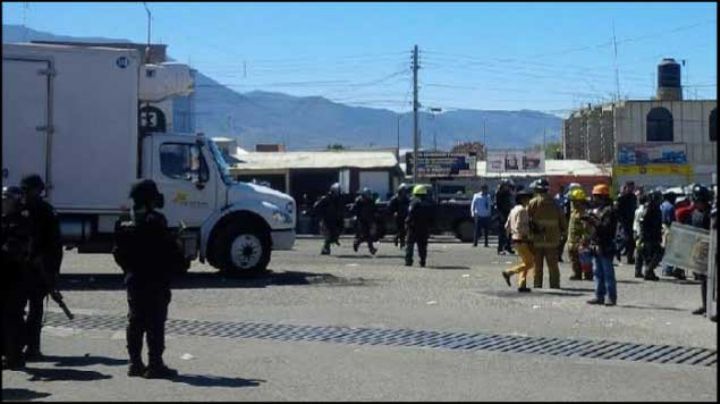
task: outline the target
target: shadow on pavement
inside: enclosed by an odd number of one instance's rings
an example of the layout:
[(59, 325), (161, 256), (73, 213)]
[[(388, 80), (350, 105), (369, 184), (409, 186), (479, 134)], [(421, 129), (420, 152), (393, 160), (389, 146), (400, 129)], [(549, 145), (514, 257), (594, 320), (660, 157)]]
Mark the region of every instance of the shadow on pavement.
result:
[(130, 362), (126, 359), (119, 359), (101, 356), (92, 356), (88, 353), (83, 356), (69, 356), (47, 355), (43, 356), (42, 362), (54, 362), (54, 366), (59, 367), (65, 366), (70, 367), (77, 367), (98, 365), (117, 366), (127, 365)]
[[(172, 284), (172, 289), (176, 290), (185, 289), (238, 288), (263, 288), (268, 286), (309, 285), (320, 285), (343, 286), (348, 285), (361, 286), (368, 283), (368, 279), (358, 278), (349, 278), (339, 277), (331, 274), (295, 271), (289, 271), (279, 272), (267, 271), (262, 273), (253, 275), (244, 275), (240, 277), (225, 277), (217, 273), (209, 272), (195, 273), (191, 272), (175, 279)], [(59, 288), (64, 291), (83, 290), (124, 290), (123, 275), (119, 274), (60, 274)]]
[(50, 369), (32, 368), (26, 367), (23, 371), (33, 376), (28, 380), (33, 381), (93, 381), (113, 378), (111, 376), (95, 371), (89, 371), (70, 369)]
[(574, 292), (567, 293), (563, 293), (561, 289), (561, 291), (550, 291), (541, 289), (537, 289), (531, 288), (531, 293), (519, 293), (515, 287), (504, 290), (490, 290), (478, 291), (478, 293), (485, 295), (499, 297), (508, 297), (513, 298), (530, 297), (535, 296), (535, 297), (547, 295), (550, 296), (573, 297), (583, 296), (587, 294), (583, 293), (572, 293)]
[(624, 305), (618, 304), (617, 307), (622, 308), (642, 309), (645, 310), (662, 310), (671, 311), (686, 312), (690, 312), (690, 310), (674, 307), (661, 306), (645, 305)]
[(256, 387), (267, 380), (255, 379), (232, 378), (217, 376), (198, 375), (188, 374), (181, 374), (171, 380), (172, 382), (183, 383), (194, 386), (205, 387), (226, 387), (231, 388), (252, 387)]
[(1, 397), (2, 401), (10, 400), (27, 401), (37, 399), (45, 398), (51, 395), (50, 393), (39, 392), (31, 390), (19, 388), (11, 388), (7, 389), (3, 388)]
[(347, 259), (356, 259), (354, 258), (363, 259), (368, 259), (373, 258), (372, 255), (359, 253), (356, 255), (335, 255), (336, 258)]
[(563, 287), (560, 289), (564, 291), (579, 292), (594, 292), (594, 288), (570, 288)]
[(471, 267), (463, 266), (429, 266), (426, 268), (430, 269), (445, 270), (469, 270), (470, 268)]

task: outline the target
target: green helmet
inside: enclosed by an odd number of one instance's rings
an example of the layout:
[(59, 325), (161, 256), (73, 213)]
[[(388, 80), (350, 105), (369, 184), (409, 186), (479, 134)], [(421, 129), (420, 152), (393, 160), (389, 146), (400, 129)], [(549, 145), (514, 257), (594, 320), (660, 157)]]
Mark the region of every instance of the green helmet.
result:
[(422, 195), (427, 195), (428, 191), (427, 186), (425, 185), (415, 185), (412, 191), (412, 194), (415, 195), (419, 196)]

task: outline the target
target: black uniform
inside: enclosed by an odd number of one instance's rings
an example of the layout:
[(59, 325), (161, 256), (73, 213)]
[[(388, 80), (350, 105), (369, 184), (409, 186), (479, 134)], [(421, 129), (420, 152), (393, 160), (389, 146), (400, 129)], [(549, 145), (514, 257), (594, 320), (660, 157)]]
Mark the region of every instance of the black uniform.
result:
[(497, 249), (498, 253), (505, 251), (512, 251), (510, 240), (506, 233), (504, 226), (510, 212), (514, 205), (514, 199), (511, 190), (507, 187), (503, 187), (496, 192), (495, 200), (496, 209), (499, 215), (498, 242), (498, 247)]
[(663, 252), (661, 245), (662, 239), (662, 215), (659, 204), (653, 201), (647, 202), (645, 211), (640, 221), (641, 246), (641, 250), (642, 259), (646, 266), (644, 274), (645, 279), (651, 280), (658, 279), (654, 273), (654, 269), (658, 266), (662, 258)]
[(407, 238), (405, 263), (409, 266), (413, 264), (414, 245), (417, 244), (420, 261), (420, 266), (425, 267), (427, 256), (427, 247), (428, 241), (435, 217), (435, 207), (434, 203), (426, 198), (422, 198), (414, 197), (410, 204), (406, 220)]
[(633, 234), (633, 228), (634, 214), (638, 206), (637, 197), (632, 193), (627, 193), (620, 196), (617, 201), (617, 209), (619, 217), (618, 217), (624, 241), (624, 252), (627, 258), (629, 264), (633, 264), (634, 258), (635, 241)]
[(356, 252), (361, 242), (367, 242), (370, 251), (373, 255), (376, 250), (373, 245), (373, 241), (371, 233), (371, 229), (375, 219), (376, 206), (374, 200), (370, 197), (359, 195), (356, 199), (350, 211), (356, 216), (356, 234), (353, 246)]
[(313, 215), (319, 216), (323, 226), (323, 232), (325, 239), (322, 254), (330, 254), (330, 245), (333, 243), (339, 244), (339, 237), (342, 232), (344, 215), (344, 206), (339, 194), (331, 192), (321, 197), (313, 206)]
[[(708, 206), (706, 209), (702, 210), (695, 208), (690, 217), (690, 225), (694, 227), (710, 230), (711, 218)], [(704, 314), (707, 309), (707, 273), (696, 273), (698, 279), (701, 283), (701, 291), (702, 305), (700, 310), (696, 311), (699, 314)]]
[(32, 253), (38, 257), (27, 285), (28, 289), (27, 299), (29, 307), (26, 322), (26, 354), (30, 357), (40, 355), (40, 347), (42, 323), (44, 307), (44, 299), (52, 289), (59, 273), (63, 255), (60, 234), (59, 220), (52, 206), (39, 197), (28, 199), (26, 206), (31, 219), (34, 244)]
[(397, 231), (394, 239), (395, 245), (399, 245), (402, 249), (405, 245), (406, 234), (405, 223), (407, 216), (410, 203), (410, 199), (406, 193), (398, 193), (390, 199), (388, 207), (390, 212), (394, 215)]
[(164, 367), (162, 359), (164, 348), (164, 329), (168, 308), (171, 298), (170, 283), (172, 275), (184, 265), (184, 257), (176, 241), (168, 229), (165, 217), (160, 212), (150, 211), (146, 213), (136, 213), (134, 221), (120, 221), (116, 222), (114, 258), (125, 274), (124, 281), (127, 288), (128, 309), (127, 346), (131, 364), (142, 364), (141, 354), (143, 342), (143, 334), (146, 334), (150, 367)]
[(2, 352), (6, 359), (6, 365), (10, 368), (17, 368), (23, 365), (22, 351), (26, 336), (23, 317), (27, 296), (27, 287), (32, 247), (32, 225), (27, 210), (2, 216), (2, 323), (3, 331)]

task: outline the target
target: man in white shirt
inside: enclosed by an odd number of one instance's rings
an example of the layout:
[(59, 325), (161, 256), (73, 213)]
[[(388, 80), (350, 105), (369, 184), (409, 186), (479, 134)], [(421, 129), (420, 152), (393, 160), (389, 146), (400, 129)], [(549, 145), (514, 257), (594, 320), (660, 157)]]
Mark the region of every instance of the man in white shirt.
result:
[(490, 198), (487, 185), (482, 185), (480, 192), (474, 194), (471, 205), (471, 215), (474, 219), (475, 223), (474, 238), (474, 247), (477, 247), (479, 237), (481, 230), (484, 234), (484, 246), (489, 248), (488, 239), (488, 233), (491, 216), (491, 208), (492, 204)]

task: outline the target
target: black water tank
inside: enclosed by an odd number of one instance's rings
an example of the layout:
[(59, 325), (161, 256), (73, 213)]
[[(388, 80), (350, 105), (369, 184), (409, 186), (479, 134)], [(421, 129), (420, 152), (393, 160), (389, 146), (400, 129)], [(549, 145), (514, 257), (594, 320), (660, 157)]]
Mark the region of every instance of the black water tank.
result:
[(673, 58), (664, 58), (658, 66), (658, 87), (673, 88), (681, 88), (681, 66)]

